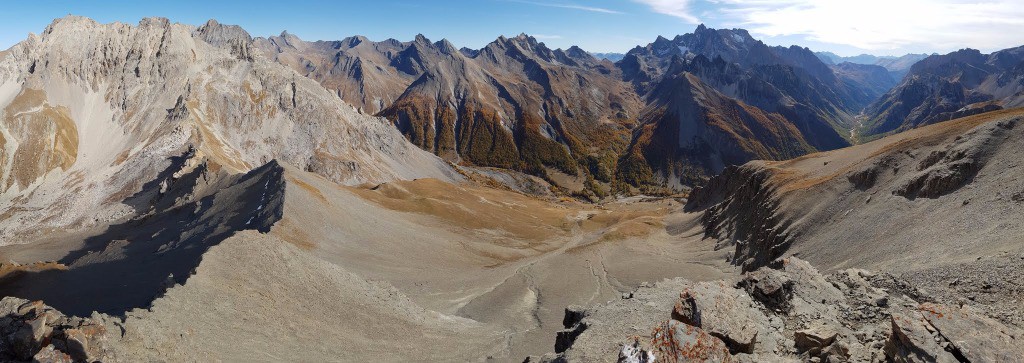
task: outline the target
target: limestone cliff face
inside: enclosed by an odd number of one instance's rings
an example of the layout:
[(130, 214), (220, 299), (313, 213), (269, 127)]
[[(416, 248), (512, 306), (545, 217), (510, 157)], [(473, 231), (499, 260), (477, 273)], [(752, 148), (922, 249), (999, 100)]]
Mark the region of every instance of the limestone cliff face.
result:
[(82, 17), (68, 17), (56, 20), (42, 32), (0, 54), (0, 104), (3, 108), (0, 156), (0, 191), (8, 219), (14, 225), (19, 220), (45, 220), (54, 226), (112, 220), (131, 212), (131, 208), (119, 203), (170, 164), (168, 160), (194, 147), (197, 156), (232, 172), (243, 172), (277, 159), (344, 184), (424, 177), (452, 178), (453, 174), (444, 162), (410, 144), (385, 120), (360, 113), (315, 82), (252, 51), (252, 39), (242, 28), (210, 22), (200, 27), (171, 23), (163, 18), (148, 18), (135, 25), (116, 23), (103, 25)]

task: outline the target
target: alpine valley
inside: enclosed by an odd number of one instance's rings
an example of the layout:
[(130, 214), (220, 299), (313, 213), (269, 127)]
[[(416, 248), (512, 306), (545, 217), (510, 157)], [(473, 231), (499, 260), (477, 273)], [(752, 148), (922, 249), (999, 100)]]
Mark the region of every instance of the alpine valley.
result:
[(621, 54), (594, 54), (578, 47), (552, 49), (530, 35), (501, 36), (479, 49), (462, 48), (444, 39), (371, 40), (359, 35), (333, 41), (307, 41), (288, 33), (254, 38), (242, 27), (217, 23), (183, 24), (156, 17), (129, 24), (68, 15), (0, 54), (0, 362), (248, 361), (811, 362), (1024, 362), (1024, 172), (1024, 46), (989, 53), (966, 49), (947, 54), (844, 58), (798, 46), (769, 46), (742, 29), (696, 28), (692, 33), (657, 39)]

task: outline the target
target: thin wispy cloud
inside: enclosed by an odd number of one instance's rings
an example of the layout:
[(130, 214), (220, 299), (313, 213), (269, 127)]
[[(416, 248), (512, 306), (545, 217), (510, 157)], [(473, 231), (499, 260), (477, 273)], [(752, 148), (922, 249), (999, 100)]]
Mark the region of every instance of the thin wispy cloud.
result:
[(560, 35), (556, 35), (536, 34), (532, 34), (533, 37), (537, 39), (546, 40), (557, 39), (561, 39), (564, 38)]
[(870, 50), (884, 50), (915, 46), (934, 47), (946, 49), (967, 46), (992, 49), (1012, 46), (1023, 41), (1018, 34), (1024, 23), (1024, 8), (1016, 1), (908, 0), (895, 1), (887, 0), (863, 0), (855, 2), (814, 1), (810, 0), (790, 1), (784, 6), (763, 6), (756, 0), (728, 0), (746, 9), (737, 14), (741, 23), (749, 26), (754, 33), (770, 36), (802, 34), (815, 41), (843, 44)]
[(593, 12), (609, 14), (623, 14), (622, 12), (605, 8), (588, 6), (569, 3), (555, 3), (519, 0), (508, 0), (508, 1), (525, 4), (556, 8), (569, 9)]
[(659, 13), (679, 18), (689, 23), (699, 23), (700, 21), (691, 11), (691, 0), (633, 0), (635, 2), (646, 5), (653, 11)]

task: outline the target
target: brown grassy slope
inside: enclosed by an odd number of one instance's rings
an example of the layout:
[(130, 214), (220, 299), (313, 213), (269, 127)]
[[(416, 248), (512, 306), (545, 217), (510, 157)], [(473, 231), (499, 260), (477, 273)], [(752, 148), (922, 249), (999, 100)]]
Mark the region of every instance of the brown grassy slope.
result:
[[(68, 170), (78, 157), (78, 131), (67, 108), (48, 104), (44, 91), (25, 88), (3, 110), (3, 116), (0, 125), (14, 140), (7, 140), (0, 135), (0, 191), (4, 191), (14, 185), (24, 188), (51, 170), (58, 168)], [(8, 155), (7, 143), (16, 143), (17, 147)]]
[[(1021, 238), (1024, 234), (1024, 225), (1017, 216), (1024, 212), (1024, 167), (1019, 162), (1019, 150), (1024, 144), (1023, 109), (992, 112), (928, 126), (849, 148), (806, 156), (787, 161), (764, 163), (773, 172), (772, 184), (776, 185), (781, 199), (781, 212), (796, 223), (791, 230), (796, 237), (790, 251), (824, 267), (875, 266), (904, 271), (972, 260), (993, 254), (1022, 252)], [(935, 184), (924, 184), (936, 192), (915, 198), (900, 192), (921, 180), (936, 180)], [(862, 182), (853, 176), (873, 170), (875, 175), (871, 183)], [(961, 171), (952, 167), (966, 162), (973, 166), (965, 172), (975, 172), (954, 179)]]

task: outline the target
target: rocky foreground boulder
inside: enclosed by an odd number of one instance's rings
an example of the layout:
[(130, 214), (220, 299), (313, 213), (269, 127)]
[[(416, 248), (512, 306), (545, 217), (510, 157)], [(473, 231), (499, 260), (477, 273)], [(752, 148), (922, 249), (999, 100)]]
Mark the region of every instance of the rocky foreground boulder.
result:
[(97, 314), (90, 318), (69, 317), (39, 301), (32, 301), (11, 297), (5, 297), (0, 302), (0, 361), (9, 362), (86, 362), (109, 361), (112, 354), (108, 348), (106, 316)]
[[(667, 280), (652, 287), (641, 288), (629, 298), (588, 309), (574, 307), (567, 310), (565, 331), (559, 333), (559, 351), (544, 356), (527, 358), (529, 362), (600, 361), (637, 362), (763, 362), (772, 361), (839, 362), (1024, 362), (1024, 336), (1022, 332), (988, 317), (968, 305), (953, 306), (938, 304), (924, 292), (889, 274), (852, 269), (824, 275), (805, 261), (792, 257), (745, 274), (735, 281), (691, 282), (681, 279)], [(642, 329), (644, 320), (656, 322), (648, 326), (649, 333), (629, 334)], [(679, 290), (674, 299), (665, 289)], [(672, 309), (662, 309), (672, 303)]]

